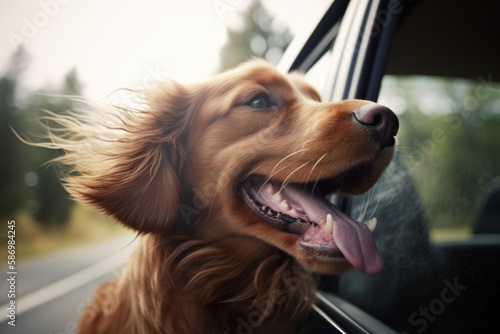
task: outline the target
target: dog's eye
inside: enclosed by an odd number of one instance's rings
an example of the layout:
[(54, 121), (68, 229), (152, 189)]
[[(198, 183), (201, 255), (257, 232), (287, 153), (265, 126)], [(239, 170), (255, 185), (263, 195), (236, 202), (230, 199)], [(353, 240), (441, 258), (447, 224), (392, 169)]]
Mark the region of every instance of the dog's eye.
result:
[(272, 107), (276, 105), (272, 100), (270, 96), (266, 93), (259, 93), (243, 104), (250, 107), (251, 107), (255, 109), (266, 109)]

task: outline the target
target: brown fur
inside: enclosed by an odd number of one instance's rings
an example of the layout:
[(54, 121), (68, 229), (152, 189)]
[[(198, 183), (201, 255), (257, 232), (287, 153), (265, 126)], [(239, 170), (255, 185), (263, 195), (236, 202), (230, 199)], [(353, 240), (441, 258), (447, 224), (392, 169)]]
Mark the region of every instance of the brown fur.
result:
[[(318, 261), (297, 244), (299, 235), (282, 232), (258, 218), (245, 204), (237, 188), (239, 182), (248, 174), (261, 174), (283, 182), (305, 183), (337, 175), (357, 164), (368, 165), (362, 178), (342, 181), (345, 192), (360, 193), (369, 188), (381, 174), (391, 158), (392, 150), (380, 151), (376, 144), (352, 119), (352, 110), (369, 102), (353, 100), (336, 103), (320, 103), (318, 93), (297, 74), (283, 76), (262, 61), (253, 61), (203, 83), (183, 86), (173, 82), (164, 83), (157, 90), (144, 93), (141, 110), (118, 108), (119, 113), (99, 114), (99, 120), (91, 116), (75, 115), (58, 118), (58, 122), (71, 131), (64, 136), (54, 138), (51, 147), (64, 149), (67, 153), (58, 160), (73, 168), (65, 179), (66, 189), (78, 199), (95, 206), (141, 234), (138, 250), (117, 280), (102, 286), (81, 320), (79, 333), (236, 333), (251, 329), (253, 333), (293, 333), (299, 331), (301, 322), (314, 298), (314, 286), (308, 270), (334, 274), (347, 270), (347, 265)], [(265, 111), (253, 109), (242, 104), (260, 91), (265, 91), (279, 102), (276, 108)]]

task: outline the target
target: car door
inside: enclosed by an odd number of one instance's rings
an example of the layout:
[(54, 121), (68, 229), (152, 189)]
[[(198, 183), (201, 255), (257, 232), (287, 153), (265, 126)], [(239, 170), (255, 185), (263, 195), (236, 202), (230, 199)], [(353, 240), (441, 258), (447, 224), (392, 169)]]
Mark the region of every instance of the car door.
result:
[(374, 236), (385, 263), (384, 269), (379, 275), (369, 276), (353, 271), (336, 277), (318, 276), (318, 298), (307, 324), (307, 333), (491, 333), (499, 329), (500, 323), (496, 315), (500, 310), (500, 275), (498, 266), (500, 251), (500, 139), (500, 86), (495, 82), (500, 76), (498, 53), (499, 30), (495, 26), (495, 15), (500, 9), (496, 2), (480, 1), (402, 1), (338, 0), (333, 2), (312, 33), (295, 39), (286, 52), (279, 66), (282, 71), (299, 70), (304, 72), (312, 84), (322, 91), (324, 100), (337, 101), (350, 98), (369, 99), (387, 105), (399, 115), (401, 126), (398, 152), (393, 162), (377, 184), (363, 196), (331, 198), (354, 218), (378, 217), (379, 223)]

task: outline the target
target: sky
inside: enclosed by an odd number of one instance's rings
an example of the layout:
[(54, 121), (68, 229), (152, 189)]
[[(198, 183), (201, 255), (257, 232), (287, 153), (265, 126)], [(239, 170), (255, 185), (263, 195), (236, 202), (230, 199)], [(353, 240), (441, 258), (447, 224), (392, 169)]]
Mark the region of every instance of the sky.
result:
[[(75, 67), (83, 87), (83, 94), (89, 98), (100, 99), (119, 88), (144, 86), (155, 80), (170, 77), (181, 82), (193, 82), (203, 80), (217, 71), (220, 50), (227, 40), (227, 26), (235, 23), (235, 15), (247, 7), (248, 0), (79, 0), (1, 0), (0, 5), (0, 73), (4, 73), (9, 58), (20, 43), (24, 45), (29, 55), (29, 66), (23, 77), (24, 89), (29, 91), (41, 88), (56, 88), (61, 84), (64, 74)], [(295, 35), (308, 32), (331, 1), (325, 0), (263, 0), (264, 7)]]

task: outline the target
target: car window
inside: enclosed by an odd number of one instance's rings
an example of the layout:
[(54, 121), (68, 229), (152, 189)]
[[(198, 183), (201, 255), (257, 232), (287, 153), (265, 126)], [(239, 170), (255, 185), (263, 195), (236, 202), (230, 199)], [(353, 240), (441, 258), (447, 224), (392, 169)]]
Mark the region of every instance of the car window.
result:
[(375, 236), (386, 263), (385, 271), (377, 277), (361, 277), (355, 272), (340, 277), (339, 290), (340, 295), (369, 309), (372, 313), (397, 330), (409, 333), (468, 333), (483, 329), (485, 333), (499, 324), (495, 314), (499, 311), (499, 271), (496, 265), (500, 251), (500, 141), (500, 85), (481, 77), (476, 80), (457, 78), (413, 76), (385, 76), (379, 101), (395, 110), (400, 120), (399, 145), (396, 157), (381, 180), (369, 193), (354, 199), (352, 214), (363, 221), (375, 215), (380, 221)]
[(319, 288), (329, 290), (373, 315), (400, 333), (493, 333), (500, 325), (500, 270), (497, 265), (500, 254), (500, 89), (498, 66), (492, 47), (498, 38), (498, 29), (490, 29), (489, 9), (485, 1), (469, 6), (437, 6), (433, 1), (421, 1), (409, 14), (396, 36), (380, 91), (378, 102), (391, 108), (399, 117), (398, 149), (393, 161), (376, 185), (364, 195), (351, 197), (348, 209), (352, 217), (362, 222), (376, 216), (379, 223), (373, 235), (386, 264), (381, 274), (370, 276), (351, 271)]
[(315, 89), (319, 92), (322, 93), (325, 87), (327, 76), (328, 70), (330, 65), (331, 57), (331, 51), (329, 51), (324, 55), (309, 69), (305, 75), (308, 82), (312, 84)]
[(500, 85), (486, 76), (480, 76), (475, 80), (454, 78), (416, 76), (388, 76), (384, 79), (379, 101), (395, 110), (399, 115), (401, 127), (399, 135), (399, 154), (407, 168), (415, 187), (425, 215), (431, 241), (435, 242), (461, 240), (466, 240), (477, 233), (500, 233), (500, 215), (495, 223), (492, 219), (494, 214), (487, 205), (489, 198), (497, 192), (500, 173), (500, 141), (498, 136), (500, 129)]

